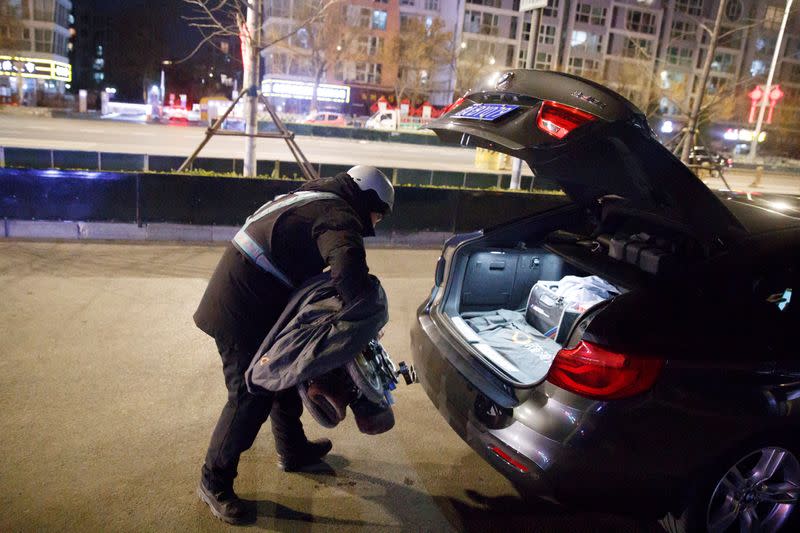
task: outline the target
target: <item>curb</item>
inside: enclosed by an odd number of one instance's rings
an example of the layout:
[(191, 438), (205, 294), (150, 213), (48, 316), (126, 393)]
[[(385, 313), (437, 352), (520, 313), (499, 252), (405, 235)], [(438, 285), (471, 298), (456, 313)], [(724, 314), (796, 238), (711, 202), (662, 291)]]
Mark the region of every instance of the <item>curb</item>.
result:
[[(31, 240), (118, 241), (216, 243), (223, 244), (231, 240), (240, 227), (229, 226), (199, 226), (163, 223), (145, 224), (140, 227), (135, 224), (125, 223), (24, 220), (4, 219), (0, 240), (12, 239)], [(400, 233), (392, 232), (365, 239), (368, 248), (392, 248), (397, 247), (420, 248), (441, 248), (444, 242), (452, 234), (445, 232), (432, 232)]]

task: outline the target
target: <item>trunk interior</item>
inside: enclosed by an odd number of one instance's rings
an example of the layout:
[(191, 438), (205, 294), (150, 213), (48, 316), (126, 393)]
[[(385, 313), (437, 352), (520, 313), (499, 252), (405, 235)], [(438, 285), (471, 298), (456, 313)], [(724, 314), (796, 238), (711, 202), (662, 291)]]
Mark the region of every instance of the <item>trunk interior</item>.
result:
[[(557, 291), (557, 284), (571, 277), (585, 278), (594, 274), (569, 263), (561, 256), (545, 248), (522, 249), (496, 248), (479, 248), (470, 252), (466, 258), (460, 289), (452, 300), (450, 308), (458, 311), (449, 315), (453, 324), (465, 339), (488, 360), (516, 382), (523, 384), (534, 384), (544, 379), (557, 352), (567, 340), (572, 326), (589, 309), (580, 307), (567, 310)], [(543, 290), (544, 294), (531, 294), (534, 286)]]
[(689, 256), (699, 253), (692, 238), (661, 220), (636, 213), (605, 209), (594, 216), (567, 210), (542, 220), (492, 232), (459, 248), (455, 253), (445, 296), (440, 307), (462, 339), (498, 374), (517, 386), (532, 386), (545, 378), (556, 354), (562, 347), (575, 345), (594, 316), (603, 311), (604, 303), (623, 293), (645, 286), (658, 276), (671, 275), (689, 261)]

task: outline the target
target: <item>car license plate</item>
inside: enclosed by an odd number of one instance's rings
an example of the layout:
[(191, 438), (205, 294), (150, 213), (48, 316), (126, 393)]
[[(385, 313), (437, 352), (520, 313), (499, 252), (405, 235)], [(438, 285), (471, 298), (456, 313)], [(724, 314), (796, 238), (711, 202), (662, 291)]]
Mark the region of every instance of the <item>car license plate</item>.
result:
[(493, 121), (513, 111), (519, 107), (518, 105), (496, 104), (475, 104), (462, 110), (453, 115), (451, 118), (456, 118), (471, 119), (485, 121)]

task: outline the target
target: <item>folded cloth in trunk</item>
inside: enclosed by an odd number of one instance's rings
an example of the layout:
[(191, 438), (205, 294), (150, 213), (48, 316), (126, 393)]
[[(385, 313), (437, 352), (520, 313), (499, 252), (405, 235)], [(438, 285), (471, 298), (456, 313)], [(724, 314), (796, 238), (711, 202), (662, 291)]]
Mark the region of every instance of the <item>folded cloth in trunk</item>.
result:
[(537, 381), (543, 379), (549, 369), (553, 359), (560, 347), (556, 342), (549, 338), (527, 323), (524, 312), (501, 309), (496, 311), (463, 313), (461, 317), (481, 338), (488, 345), (493, 348), (518, 368), (524, 371), (530, 381)]

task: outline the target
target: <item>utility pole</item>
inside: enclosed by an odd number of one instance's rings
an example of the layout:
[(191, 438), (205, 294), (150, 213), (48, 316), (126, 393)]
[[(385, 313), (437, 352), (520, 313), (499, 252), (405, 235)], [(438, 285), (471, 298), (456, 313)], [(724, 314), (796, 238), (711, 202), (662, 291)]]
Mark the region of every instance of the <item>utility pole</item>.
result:
[(764, 117), (768, 99), (772, 88), (772, 84), (781, 48), (787, 22), (793, 0), (787, 0), (781, 26), (779, 32), (763, 96), (760, 104), (760, 108), (755, 130), (753, 136), (747, 158), (747, 162), (754, 162), (757, 154), (758, 144), (758, 139), (762, 130)]
[[(526, 69), (533, 69), (535, 65), (535, 61), (536, 45), (538, 40), (539, 18), (539, 10), (547, 5), (547, 1), (536, 0), (532, 1), (531, 0), (521, 3), (520, 12), (530, 11), (531, 15), (531, 24), (527, 49), (526, 64)], [(509, 188), (513, 190), (519, 190), (521, 187), (521, 182), (522, 160), (518, 158), (513, 158), (512, 163), (512, 171)]]
[(262, 0), (249, 0), (246, 18), (245, 47), (246, 58), (243, 78), (243, 89), (247, 91), (244, 104), (245, 126), (245, 151), (243, 167), (243, 176), (248, 177), (255, 177), (257, 169), (256, 144), (258, 129), (257, 117), (258, 105), (259, 61), (261, 38), (261, 6)]
[(687, 133), (685, 137), (681, 156), (681, 160), (684, 164), (688, 163), (691, 148), (694, 146), (702, 103), (706, 87), (715, 53), (723, 15), (726, 4), (726, 0), (719, 0), (719, 4), (716, 16), (713, 30), (710, 36), (708, 48), (700, 80), (698, 94), (694, 102), (689, 118), (687, 129)]

